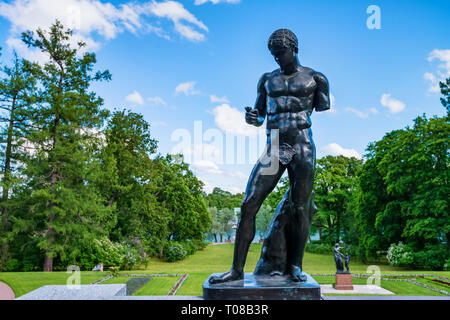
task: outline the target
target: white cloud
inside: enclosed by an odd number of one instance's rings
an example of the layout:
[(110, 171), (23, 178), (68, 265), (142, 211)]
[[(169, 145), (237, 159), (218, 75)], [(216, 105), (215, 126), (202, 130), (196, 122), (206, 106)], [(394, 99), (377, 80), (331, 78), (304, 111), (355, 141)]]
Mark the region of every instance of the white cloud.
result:
[(205, 39), (204, 34), (195, 30), (192, 26), (183, 23), (184, 21), (196, 26), (204, 31), (208, 31), (208, 28), (192, 14), (187, 10), (184, 7), (181, 3), (174, 1), (169, 1), (159, 2), (153, 1), (152, 3), (148, 3), (142, 6), (148, 10), (148, 12), (157, 16), (170, 19), (174, 24), (176, 31), (189, 40), (194, 41), (201, 41)]
[[(71, 28), (74, 32), (73, 43), (83, 39), (87, 44), (86, 50), (94, 51), (99, 49), (102, 41), (113, 39), (119, 34), (126, 31), (135, 34), (141, 32), (145, 33), (152, 32), (163, 38), (169, 38), (168, 31), (161, 28), (158, 20), (166, 19), (172, 22), (176, 33), (191, 41), (201, 41), (205, 39), (204, 33), (208, 32), (208, 28), (183, 6), (179, 1), (167, 1), (161, 2), (153, 1), (123, 3), (117, 6), (109, 2), (103, 2), (96, 0), (14, 0), (10, 2), (0, 2), (0, 15), (10, 21), (11, 25), (8, 46), (22, 53), (23, 48), (20, 44), (20, 33), (27, 30), (35, 31), (38, 27), (46, 29), (57, 19), (65, 26)], [(36, 58), (33, 54), (29, 53), (31, 57)], [(24, 57), (28, 58), (24, 53)]]
[(154, 96), (156, 97), (149, 97), (147, 100), (151, 103), (155, 105), (160, 105), (167, 106), (167, 102), (165, 100), (158, 96)]
[(232, 107), (228, 104), (223, 104), (213, 109), (213, 114), (215, 118), (215, 123), (219, 129), (227, 133), (237, 135), (250, 136), (254, 136), (265, 133), (265, 130), (263, 126), (257, 127), (250, 125), (245, 122), (245, 117), (244, 113)]
[(204, 191), (208, 193), (212, 192), (214, 187), (220, 187), (221, 189), (229, 191), (233, 193), (240, 193), (244, 191), (248, 177), (248, 175), (236, 170), (231, 171), (227, 171), (220, 168), (215, 162), (206, 160), (193, 162), (190, 166), (192, 170), (196, 175), (204, 184)]
[(429, 82), (430, 86), (428, 91), (432, 93), (440, 93), (439, 82), (450, 76), (450, 49), (435, 49), (429, 53), (427, 60), (430, 62), (437, 60), (441, 62), (438, 66), (436, 73), (427, 72), (423, 75), (424, 79)]
[(213, 4), (224, 3), (228, 3), (235, 4), (240, 3), (241, 0), (195, 0), (195, 5), (200, 5), (204, 4), (208, 2), (211, 2)]
[(188, 82), (180, 83), (175, 89), (175, 94), (177, 95), (181, 93), (183, 93), (187, 96), (200, 94), (201, 92), (195, 89), (196, 82), (194, 81), (190, 81), (192, 82)]
[(362, 111), (349, 107), (348, 107), (344, 109), (346, 110), (344, 111), (352, 113), (354, 114), (360, 118), (364, 119), (368, 118), (370, 114), (377, 114), (378, 112), (375, 108), (371, 108), (367, 111)]
[(221, 175), (224, 173), (213, 161), (205, 160), (201, 160), (191, 164), (192, 169), (197, 173), (201, 175), (204, 174), (210, 174)]
[(335, 156), (340, 155), (347, 157), (354, 157), (358, 159), (362, 159), (362, 157), (356, 150), (352, 149), (346, 149), (336, 143), (332, 143), (322, 148), (322, 151), (328, 154), (335, 155)]
[(210, 95), (210, 101), (213, 103), (229, 103), (229, 101), (227, 97), (225, 96), (221, 98), (215, 95)]
[(380, 101), (382, 106), (387, 107), (393, 115), (394, 114), (399, 113), (405, 109), (406, 105), (401, 101), (391, 97), (391, 94), (383, 94)]
[(129, 94), (126, 98), (126, 100), (135, 104), (142, 105), (140, 106), (144, 105), (144, 100), (140, 93), (136, 91), (132, 92), (134, 93)]
[(233, 178), (237, 179), (241, 181), (247, 181), (248, 177), (248, 175), (246, 175), (243, 173), (239, 171), (231, 171), (233, 172), (228, 172), (227, 175)]
[(445, 76), (449, 76), (450, 74), (450, 49), (434, 49), (429, 55), (427, 60), (430, 62), (436, 59), (442, 62), (443, 63), (439, 65), (439, 68), (443, 69), (445, 72)]
[(424, 77), (424, 79), (430, 83), (430, 87), (428, 89), (429, 92), (434, 93), (440, 93), (439, 79), (434, 74), (430, 72), (426, 72), (423, 77)]

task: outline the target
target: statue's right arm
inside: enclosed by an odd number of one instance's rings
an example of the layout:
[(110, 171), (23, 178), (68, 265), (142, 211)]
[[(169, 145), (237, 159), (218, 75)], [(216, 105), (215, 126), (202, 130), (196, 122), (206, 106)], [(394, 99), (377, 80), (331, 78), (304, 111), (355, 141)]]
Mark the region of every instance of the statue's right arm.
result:
[(267, 81), (269, 73), (264, 73), (266, 74), (263, 74), (258, 83), (257, 88), (257, 97), (254, 108), (258, 111), (258, 118), (254, 125), (258, 127), (262, 125), (264, 121), (266, 114), (266, 110), (267, 94), (265, 86), (265, 82)]

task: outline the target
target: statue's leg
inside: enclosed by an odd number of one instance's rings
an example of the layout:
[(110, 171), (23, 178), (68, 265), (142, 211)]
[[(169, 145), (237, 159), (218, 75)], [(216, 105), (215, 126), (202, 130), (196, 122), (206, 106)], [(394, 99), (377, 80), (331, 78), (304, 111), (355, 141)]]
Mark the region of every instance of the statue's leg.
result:
[(274, 170), (268, 170), (269, 165), (264, 161), (259, 160), (255, 166), (250, 176), (246, 189), (245, 196), (241, 205), (241, 216), (236, 233), (232, 268), (230, 271), (218, 277), (214, 277), (210, 279), (210, 283), (217, 283), (235, 280), (243, 278), (244, 271), (244, 267), (249, 247), (255, 235), (255, 221), (256, 215), (265, 199), (268, 195), (276, 186), (286, 167), (281, 164)]
[(289, 271), (294, 281), (306, 281), (306, 277), (302, 272), (302, 261), (305, 247), (308, 239), (312, 217), (316, 209), (313, 202), (313, 187), (314, 177), (315, 155), (315, 150), (314, 146), (302, 146), (301, 148), (289, 165), (288, 170), (291, 185), (290, 202), (291, 208), (290, 213), (291, 215), (287, 233), (288, 259)]

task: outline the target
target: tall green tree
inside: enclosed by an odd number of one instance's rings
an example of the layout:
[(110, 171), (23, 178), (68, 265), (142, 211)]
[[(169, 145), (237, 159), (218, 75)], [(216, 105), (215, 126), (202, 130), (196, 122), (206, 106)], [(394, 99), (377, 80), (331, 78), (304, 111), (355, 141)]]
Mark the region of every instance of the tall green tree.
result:
[(89, 165), (92, 160), (97, 134), (109, 112), (101, 108), (104, 101), (94, 93), (89, 91), (91, 83), (98, 81), (111, 80), (110, 72), (92, 71), (96, 61), (95, 53), (80, 53), (85, 44), (80, 42), (76, 48), (71, 48), (72, 30), (64, 28), (58, 20), (48, 30), (29, 31), (22, 34), (22, 40), (30, 47), (35, 48), (46, 54), (48, 61), (33, 73), (39, 84), (39, 101), (34, 109), (33, 124), (40, 129), (31, 131), (27, 138), (36, 149), (26, 162), (26, 168), (23, 173), (28, 179), (29, 194), (28, 201), (29, 207), (25, 210), (22, 218), (28, 220), (28, 225), (32, 225), (37, 245), (44, 253), (44, 271), (52, 271), (55, 256), (63, 261), (71, 256), (68, 252), (77, 248), (76, 241), (86, 235), (102, 232), (101, 225), (108, 220), (108, 212), (104, 210), (100, 195), (92, 187), (91, 181), (95, 173)]
[[(450, 193), (449, 178), (450, 174), (449, 149), (450, 124), (447, 117), (436, 117), (428, 118), (424, 115), (415, 119), (412, 127), (393, 131), (385, 135), (382, 140), (369, 145), (367, 159), (359, 179), (360, 191), (358, 196), (356, 217), (361, 236), (360, 241), (361, 253), (366, 257), (375, 256), (377, 250), (387, 250), (390, 245), (402, 241), (411, 249), (414, 258), (411, 266), (440, 269), (450, 254), (450, 223), (448, 197)], [(442, 99), (444, 107), (446, 99)]]
[(313, 224), (317, 227), (322, 238), (332, 244), (344, 240), (349, 241), (348, 237), (352, 223), (353, 213), (351, 210), (352, 197), (356, 189), (356, 181), (357, 173), (362, 164), (362, 160), (357, 159), (353, 157), (349, 158), (342, 156), (327, 156), (317, 160), (314, 189), (315, 191), (315, 203), (319, 209), (313, 220)]
[(168, 240), (182, 241), (193, 240), (204, 240), (212, 222), (204, 199), (202, 190), (203, 184), (193, 173), (181, 157), (175, 157), (170, 154), (164, 157), (159, 156), (154, 160), (158, 167), (159, 177), (157, 198), (170, 213), (169, 222), (169, 235)]
[(98, 187), (104, 197), (106, 206), (113, 208), (117, 222), (112, 231), (111, 237), (117, 241), (127, 238), (139, 237), (144, 239), (149, 233), (164, 235), (164, 228), (153, 230), (153, 227), (164, 225), (165, 222), (158, 222), (158, 218), (164, 220), (167, 215), (164, 211), (157, 213), (159, 206), (155, 195), (157, 191), (154, 179), (153, 164), (150, 156), (156, 152), (157, 142), (150, 136), (150, 127), (141, 114), (123, 110), (114, 112), (108, 122), (105, 132), (105, 146), (100, 153), (101, 166), (98, 183)]
[(32, 76), (32, 71), (35, 66), (29, 62), (19, 58), (15, 52), (12, 67), (6, 66), (2, 68), (2, 77), (0, 80), (0, 107), (1, 113), (0, 117), (1, 153), (1, 169), (2, 173), (1, 182), (1, 187), (2, 191), (0, 215), (1, 215), (1, 226), (0, 241), (1, 245), (0, 260), (0, 272), (9, 256), (8, 249), (8, 231), (10, 231), (9, 204), (10, 192), (14, 184), (18, 182), (18, 178), (16, 175), (16, 167), (19, 163), (22, 149), (27, 147), (25, 138), (28, 127), (32, 126), (31, 121), (31, 116), (32, 106), (35, 101), (36, 85), (36, 79)]

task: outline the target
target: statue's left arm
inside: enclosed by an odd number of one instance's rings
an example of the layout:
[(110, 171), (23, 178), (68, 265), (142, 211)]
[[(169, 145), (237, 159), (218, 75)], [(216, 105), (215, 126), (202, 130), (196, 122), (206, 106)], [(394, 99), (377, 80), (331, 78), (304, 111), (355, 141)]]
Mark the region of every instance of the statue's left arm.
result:
[(318, 112), (323, 111), (329, 110), (330, 109), (330, 105), (329, 84), (327, 79), (322, 73), (318, 72), (315, 72), (314, 77), (315, 82), (316, 81), (317, 85), (313, 103), (313, 109)]

